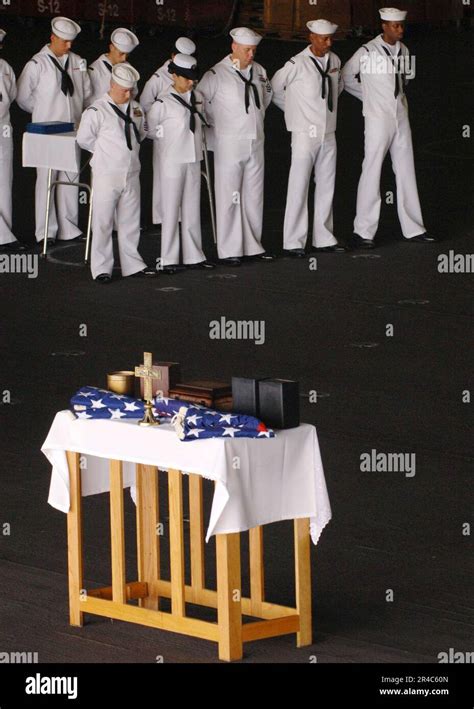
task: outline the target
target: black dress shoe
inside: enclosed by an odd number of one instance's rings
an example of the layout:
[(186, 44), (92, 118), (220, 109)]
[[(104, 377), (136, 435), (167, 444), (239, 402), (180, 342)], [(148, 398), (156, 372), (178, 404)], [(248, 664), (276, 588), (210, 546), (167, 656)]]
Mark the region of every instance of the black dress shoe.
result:
[(155, 268), (145, 267), (145, 268), (133, 274), (130, 274), (134, 277), (152, 277), (157, 275), (156, 269)]
[(342, 253), (347, 251), (346, 247), (342, 245), (338, 244), (334, 245), (325, 247), (314, 247), (312, 248), (312, 252), (323, 253)]
[(259, 254), (251, 256), (252, 260), (270, 261), (274, 261), (276, 257), (274, 255), (267, 252), (264, 252)]
[(70, 242), (86, 242), (86, 240), (87, 240), (85, 235), (82, 234), (72, 239), (67, 240)]
[(229, 258), (220, 259), (220, 262), (224, 265), (235, 267), (241, 266), (241, 258), (237, 257), (227, 257)]
[(110, 283), (112, 279), (110, 274), (106, 273), (102, 273), (104, 274), (99, 274), (95, 279), (98, 283), (105, 284), (106, 284)]
[(284, 249), (283, 252), (285, 256), (288, 256), (292, 258), (299, 258), (301, 259), (306, 257), (306, 253), (304, 249), (302, 248), (294, 248), (290, 249)]
[(424, 234), (416, 235), (415, 237), (409, 238), (404, 238), (405, 241), (410, 242), (422, 243), (437, 242), (439, 241), (439, 239), (430, 235), (426, 233), (422, 233)]
[(354, 233), (353, 236), (353, 243), (355, 248), (364, 249), (374, 249), (375, 247), (373, 240), (365, 239), (359, 235)]
[[(56, 243), (56, 239), (54, 238), (48, 237), (47, 240), (47, 247), (52, 246)], [(44, 245), (44, 239), (42, 239), (38, 241), (37, 244), (41, 246), (41, 249)]]
[(213, 263), (207, 260), (203, 261), (198, 263), (193, 264), (189, 264), (188, 263), (187, 268), (192, 269), (212, 269), (216, 268), (216, 264)]
[(175, 274), (178, 270), (177, 266), (171, 265), (165, 265), (167, 266), (163, 266), (160, 270), (166, 275), (171, 275)]

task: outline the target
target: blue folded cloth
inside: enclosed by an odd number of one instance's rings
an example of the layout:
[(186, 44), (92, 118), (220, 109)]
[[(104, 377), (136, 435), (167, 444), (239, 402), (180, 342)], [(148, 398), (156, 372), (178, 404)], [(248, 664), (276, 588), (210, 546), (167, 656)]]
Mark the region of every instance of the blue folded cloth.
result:
[(43, 134), (56, 134), (74, 131), (74, 123), (55, 121), (48, 122), (42, 122), (28, 123), (25, 130), (30, 133)]
[[(248, 415), (217, 411), (185, 401), (163, 397), (155, 397), (154, 401), (153, 414), (158, 417), (170, 419), (180, 439), (186, 441), (218, 437), (232, 437), (271, 438), (276, 434), (256, 418)], [(78, 418), (85, 419), (141, 419), (144, 414), (144, 402), (140, 399), (114, 393), (107, 390), (89, 386), (85, 386), (78, 390), (70, 401), (73, 411)]]

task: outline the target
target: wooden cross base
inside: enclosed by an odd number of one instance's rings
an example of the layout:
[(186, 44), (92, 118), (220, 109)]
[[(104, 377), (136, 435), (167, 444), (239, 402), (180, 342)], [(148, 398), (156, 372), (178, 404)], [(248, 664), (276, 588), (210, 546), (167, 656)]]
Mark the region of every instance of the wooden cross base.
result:
[[(263, 526), (249, 530), (250, 582), (250, 598), (241, 598), (240, 533), (216, 534), (217, 591), (205, 588), (204, 550), (204, 530), (201, 475), (189, 474), (191, 585), (185, 583), (182, 482), (182, 474), (177, 470), (168, 470), (169, 502), (170, 580), (160, 579), (160, 537), (157, 533), (158, 517), (158, 471), (155, 467), (137, 464), (137, 517), (138, 581), (126, 582), (122, 461), (110, 460), (110, 497), (112, 586), (86, 591), (83, 586), (82, 518), (81, 478), (78, 453), (67, 452), (70, 480), (71, 507), (67, 516), (70, 625), (82, 626), (84, 612), (210, 640), (218, 643), (219, 659), (226, 661), (242, 659), (244, 642), (296, 632), (298, 648), (312, 644), (310, 550), (309, 522), (307, 518), (294, 520), (295, 578), (296, 608), (278, 605), (264, 601)], [(186, 616), (186, 602), (217, 609), (218, 622), (209, 622)], [(171, 613), (159, 610), (159, 597), (171, 598)], [(263, 620), (243, 624), (241, 615), (257, 617)], [(128, 604), (131, 599), (139, 599), (139, 606)]]

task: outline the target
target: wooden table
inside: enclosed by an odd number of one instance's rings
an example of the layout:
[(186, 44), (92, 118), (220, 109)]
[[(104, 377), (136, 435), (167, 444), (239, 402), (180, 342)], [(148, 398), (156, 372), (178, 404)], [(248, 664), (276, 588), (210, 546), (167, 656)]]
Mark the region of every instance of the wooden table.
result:
[[(138, 580), (127, 583), (125, 571), (125, 544), (122, 461), (110, 460), (110, 505), (112, 586), (86, 591), (83, 586), (82, 511), (80, 453), (67, 452), (70, 481), (70, 510), (67, 516), (70, 625), (82, 626), (84, 612), (130, 622), (218, 642), (219, 659), (227, 661), (242, 659), (244, 642), (287, 634), (296, 633), (297, 646), (302, 647), (312, 644), (310, 549), (309, 519), (294, 519), (295, 585), (296, 607), (276, 605), (265, 600), (264, 579), (263, 526), (249, 530), (250, 582), (250, 598), (241, 598), (240, 533), (216, 534), (217, 591), (205, 588), (203, 497), (202, 490), (203, 477), (195, 474), (187, 474), (189, 482), (191, 585), (185, 583), (183, 516), (183, 474), (177, 470), (168, 470), (169, 508), (170, 580), (161, 579), (160, 570), (160, 538), (156, 531), (159, 520), (158, 491), (158, 469), (152, 466), (136, 464)], [(218, 622), (204, 621), (186, 616), (186, 602), (217, 609)], [(171, 598), (171, 613), (159, 610), (159, 597)], [(242, 623), (242, 615), (257, 617), (260, 621)], [(138, 607), (127, 602), (139, 598)]]

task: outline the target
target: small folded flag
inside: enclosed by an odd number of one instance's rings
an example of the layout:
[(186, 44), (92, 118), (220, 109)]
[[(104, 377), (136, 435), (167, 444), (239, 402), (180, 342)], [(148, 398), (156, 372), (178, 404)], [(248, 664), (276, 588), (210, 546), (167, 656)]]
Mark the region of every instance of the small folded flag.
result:
[(120, 395), (110, 391), (89, 386), (85, 386), (78, 390), (70, 401), (73, 410), (77, 417), (83, 419), (138, 419), (143, 417), (144, 413), (144, 401), (125, 395)]

